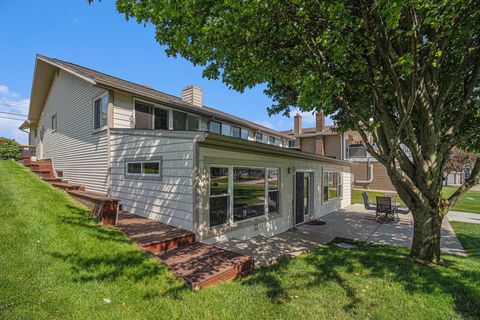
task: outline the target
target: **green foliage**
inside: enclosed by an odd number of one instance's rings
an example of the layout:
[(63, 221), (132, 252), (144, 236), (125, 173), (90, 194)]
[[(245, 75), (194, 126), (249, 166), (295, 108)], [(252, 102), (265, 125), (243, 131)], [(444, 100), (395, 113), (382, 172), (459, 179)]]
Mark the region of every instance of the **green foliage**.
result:
[(9, 139), (0, 137), (0, 160), (3, 159), (3, 160), (10, 159), (19, 159), (20, 157), (20, 151), (18, 143), (13, 139)]

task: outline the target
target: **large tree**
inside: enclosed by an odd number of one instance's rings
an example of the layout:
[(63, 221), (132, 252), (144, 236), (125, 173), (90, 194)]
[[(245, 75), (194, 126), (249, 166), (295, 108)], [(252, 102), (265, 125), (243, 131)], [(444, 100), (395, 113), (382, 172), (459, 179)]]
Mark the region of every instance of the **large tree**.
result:
[(127, 17), (156, 27), (156, 40), (167, 47), (167, 54), (174, 56), (179, 55), (204, 68), (204, 76), (215, 79), (220, 78), (237, 91), (260, 84), (267, 84), (266, 92), (276, 103), (268, 109), (271, 114), (288, 112), (293, 107), (308, 111), (323, 110), (334, 118), (341, 129), (355, 129), (361, 134), (370, 153), (385, 166), (400, 197), (413, 212), (414, 232), (411, 256), (421, 262), (436, 263), (440, 262), (440, 231), (443, 217), (462, 195), (477, 182), (480, 174), (480, 156), (477, 156), (471, 177), (449, 198), (442, 197), (442, 180), (444, 168), (452, 150), (457, 146), (478, 153), (480, 148), (480, 111), (478, 82), (480, 69), (480, 1), (462, 0), (314, 0), (310, 1), (294, 0), (117, 0), (117, 9)]

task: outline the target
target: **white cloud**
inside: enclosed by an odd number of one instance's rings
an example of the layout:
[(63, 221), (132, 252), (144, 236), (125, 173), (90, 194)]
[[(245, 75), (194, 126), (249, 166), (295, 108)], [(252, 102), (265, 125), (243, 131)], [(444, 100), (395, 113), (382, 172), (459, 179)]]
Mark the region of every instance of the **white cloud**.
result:
[[(299, 113), (302, 115), (302, 123), (304, 127), (307, 126), (314, 126), (316, 123), (316, 118), (315, 113), (309, 112), (299, 112), (299, 110), (297, 109), (290, 111), (290, 118), (294, 119), (293, 118), (294, 116)], [(293, 125), (293, 120), (292, 122), (292, 127)]]
[(15, 98), (20, 96), (20, 94), (13, 92), (9, 90), (8, 86), (4, 85), (0, 85), (0, 95), (5, 96), (12, 98)]
[(2, 118), (0, 118), (0, 137), (6, 137), (4, 138), (14, 139), (18, 142), (22, 144), (27, 144), (28, 142), (28, 135), (25, 133), (19, 130), (18, 127), (22, 124), (23, 120), (14, 120)]
[(263, 126), (268, 128), (273, 129), (273, 124), (270, 122), (265, 120), (261, 120), (259, 121), (255, 121), (255, 123), (256, 123)]

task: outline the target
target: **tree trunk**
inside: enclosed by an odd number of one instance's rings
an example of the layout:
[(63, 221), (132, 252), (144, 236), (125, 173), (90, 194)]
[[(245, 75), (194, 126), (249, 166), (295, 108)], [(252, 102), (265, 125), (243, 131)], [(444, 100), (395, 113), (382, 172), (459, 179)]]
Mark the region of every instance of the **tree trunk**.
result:
[(440, 263), (440, 246), (441, 228), (443, 217), (440, 210), (436, 210), (427, 208), (417, 208), (412, 211), (414, 219), (414, 232), (410, 254), (412, 258), (423, 263), (430, 264), (436, 264)]

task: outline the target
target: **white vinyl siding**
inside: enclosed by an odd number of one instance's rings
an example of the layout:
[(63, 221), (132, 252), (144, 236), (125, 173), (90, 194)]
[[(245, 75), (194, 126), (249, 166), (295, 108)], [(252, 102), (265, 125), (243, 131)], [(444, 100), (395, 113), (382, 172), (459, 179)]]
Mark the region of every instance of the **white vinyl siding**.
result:
[[(194, 159), (194, 140), (198, 134), (186, 132), (182, 133), (174, 132), (158, 132), (147, 130), (131, 130), (125, 131), (113, 129), (111, 133), (111, 195), (120, 200), (125, 210), (140, 215), (189, 230), (193, 230), (194, 181), (193, 177)], [(161, 158), (162, 168), (162, 179), (157, 181), (153, 180), (136, 180), (125, 177), (125, 162), (135, 162), (136, 158), (142, 160), (150, 158)]]
[[(53, 80), (38, 127), (44, 129), (37, 140), (42, 142), (41, 153), (38, 158), (51, 159), (55, 170), (63, 170), (65, 179), (85, 186), (89, 191), (107, 192), (107, 140), (105, 131), (92, 134), (93, 115), (92, 108), (94, 99), (106, 92), (104, 89), (98, 88), (79, 78), (61, 70)], [(52, 135), (51, 123), (53, 114), (56, 114), (57, 130)]]

